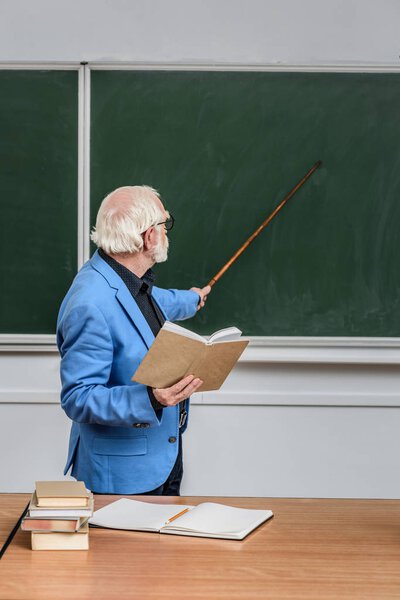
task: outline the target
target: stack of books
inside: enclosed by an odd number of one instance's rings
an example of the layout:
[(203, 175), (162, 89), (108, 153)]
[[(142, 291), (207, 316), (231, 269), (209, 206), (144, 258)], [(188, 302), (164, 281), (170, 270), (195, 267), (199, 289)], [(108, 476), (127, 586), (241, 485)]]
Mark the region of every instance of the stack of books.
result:
[(33, 493), (27, 515), (23, 520), (21, 526), (22, 530), (31, 532), (31, 538), (32, 550), (87, 550), (89, 546), (89, 534), (88, 519), (93, 515), (93, 494), (87, 491), (83, 482), (75, 481), (38, 481)]

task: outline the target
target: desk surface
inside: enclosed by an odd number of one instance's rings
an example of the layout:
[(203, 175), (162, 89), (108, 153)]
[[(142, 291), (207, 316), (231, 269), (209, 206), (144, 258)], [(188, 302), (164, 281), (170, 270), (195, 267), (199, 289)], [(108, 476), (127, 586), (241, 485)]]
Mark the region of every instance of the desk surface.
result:
[[(163, 503), (194, 504), (209, 500), (241, 507), (272, 509), (276, 516), (242, 541), (235, 541), (162, 535), (158, 534), (99, 529), (90, 529), (90, 551), (31, 552), (29, 533), (19, 531), (0, 562), (0, 600), (116, 599), (131, 598), (160, 600), (191, 599), (245, 600), (256, 599), (359, 600), (400, 598), (400, 500), (339, 500), (187, 497), (177, 498), (142, 497), (137, 499)], [(0, 494), (0, 523), (4, 531), (5, 523), (11, 529), (29, 498), (26, 494)], [(118, 498), (118, 496), (95, 496), (95, 507), (99, 508)]]
[(0, 550), (17, 521), (27, 504), (29, 496), (25, 494), (0, 494)]

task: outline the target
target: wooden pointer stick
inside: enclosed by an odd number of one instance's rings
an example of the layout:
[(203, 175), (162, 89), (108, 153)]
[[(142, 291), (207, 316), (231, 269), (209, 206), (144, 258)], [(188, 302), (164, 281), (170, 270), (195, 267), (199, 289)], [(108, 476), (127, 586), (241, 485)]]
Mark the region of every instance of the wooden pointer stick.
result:
[(288, 194), (267, 218), (258, 228), (236, 252), (231, 258), (209, 282), (207, 285), (211, 287), (217, 282), (228, 269), (246, 249), (259, 234), (270, 222), (282, 208), (286, 203), (298, 190), (322, 163), (319, 159), (315, 164), (301, 180)]

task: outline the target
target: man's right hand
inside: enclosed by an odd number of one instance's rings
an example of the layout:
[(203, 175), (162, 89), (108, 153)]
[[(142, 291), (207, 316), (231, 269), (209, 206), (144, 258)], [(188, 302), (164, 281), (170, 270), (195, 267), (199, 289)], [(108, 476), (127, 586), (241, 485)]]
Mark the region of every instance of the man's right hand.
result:
[(197, 378), (192, 375), (189, 375), (174, 385), (168, 388), (153, 388), (153, 393), (157, 401), (164, 406), (174, 406), (185, 399), (198, 390), (203, 383), (201, 379)]

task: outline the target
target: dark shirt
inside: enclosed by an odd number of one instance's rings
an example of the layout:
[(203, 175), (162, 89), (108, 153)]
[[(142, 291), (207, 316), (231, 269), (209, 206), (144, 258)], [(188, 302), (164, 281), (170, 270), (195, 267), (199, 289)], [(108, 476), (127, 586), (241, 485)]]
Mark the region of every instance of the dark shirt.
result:
[(102, 259), (106, 261), (121, 278), (124, 282), (141, 311), (154, 335), (156, 336), (164, 323), (165, 319), (159, 308), (152, 298), (151, 294), (155, 279), (155, 273), (150, 269), (140, 278), (134, 273), (99, 249), (99, 253)]
[[(156, 303), (152, 298), (151, 294), (155, 279), (155, 273), (150, 269), (140, 278), (127, 268), (106, 254), (103, 250), (99, 249), (99, 254), (104, 261), (119, 275), (127, 287), (142, 313), (154, 335), (157, 335), (165, 321), (164, 317)], [(157, 411), (162, 409), (163, 405), (157, 401), (152, 390), (149, 386), (148, 389), (149, 396), (153, 409)]]

